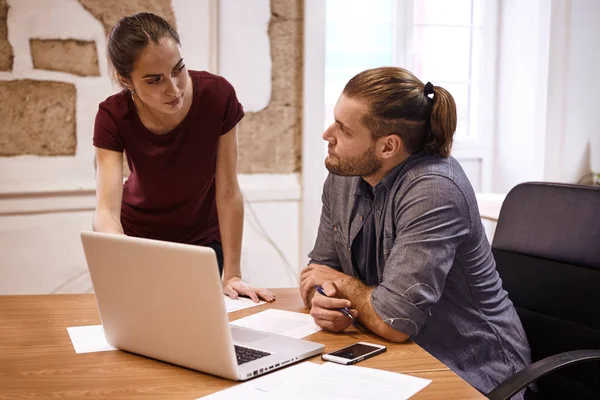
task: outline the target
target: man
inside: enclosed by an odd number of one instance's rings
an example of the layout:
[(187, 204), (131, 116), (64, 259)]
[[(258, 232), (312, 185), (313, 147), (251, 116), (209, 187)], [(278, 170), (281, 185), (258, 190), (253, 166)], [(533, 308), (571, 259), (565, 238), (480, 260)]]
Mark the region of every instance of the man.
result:
[[(340, 332), (350, 325), (351, 320), (337, 309), (345, 307), (369, 330), (392, 342), (403, 342), (410, 338), (479, 390), (485, 393), (530, 363), (530, 349), (521, 323), (512, 303), (503, 289), (480, 218), (473, 189), (458, 162), (449, 155), (456, 126), (456, 107), (452, 97), (444, 88), (423, 83), (405, 69), (389, 67), (363, 71), (348, 82), (334, 109), (335, 121), (322, 136), (330, 144), (326, 165), (330, 172), (323, 189), (323, 206), (317, 241), (310, 255), (311, 262), (301, 273), (301, 294), (316, 323), (325, 330)], [(314, 292), (315, 285), (322, 285), (327, 296)]]

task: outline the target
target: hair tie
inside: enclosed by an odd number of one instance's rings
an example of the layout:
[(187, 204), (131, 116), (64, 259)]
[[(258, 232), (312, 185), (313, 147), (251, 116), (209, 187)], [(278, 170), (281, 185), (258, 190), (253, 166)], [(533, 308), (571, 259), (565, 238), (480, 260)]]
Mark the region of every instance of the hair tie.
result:
[(424, 95), (428, 97), (431, 93), (432, 96), (434, 93), (434, 87), (432, 83), (431, 82), (427, 82), (424, 87)]

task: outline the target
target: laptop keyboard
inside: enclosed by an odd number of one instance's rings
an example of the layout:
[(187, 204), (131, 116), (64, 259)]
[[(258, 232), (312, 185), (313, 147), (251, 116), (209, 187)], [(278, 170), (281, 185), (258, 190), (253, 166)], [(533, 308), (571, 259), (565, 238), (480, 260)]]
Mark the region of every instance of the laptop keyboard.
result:
[(234, 344), (238, 366), (248, 362), (270, 355), (270, 353), (261, 351), (240, 346)]

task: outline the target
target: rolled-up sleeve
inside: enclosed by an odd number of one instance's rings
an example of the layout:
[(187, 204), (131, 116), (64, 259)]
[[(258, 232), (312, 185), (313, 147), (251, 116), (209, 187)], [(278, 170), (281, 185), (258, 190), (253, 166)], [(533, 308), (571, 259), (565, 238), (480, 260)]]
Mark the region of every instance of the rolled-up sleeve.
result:
[(331, 175), (329, 175), (324, 183), (322, 195), (322, 210), (317, 237), (314, 248), (308, 255), (311, 263), (326, 265), (339, 271), (342, 271), (341, 263), (337, 254), (333, 237), (332, 226), (330, 215), (330, 206), (329, 195), (331, 184)]
[(372, 291), (371, 302), (376, 312), (382, 320), (395, 329), (410, 336), (418, 335), (430, 313), (430, 308), (437, 303), (442, 294), (447, 276), (454, 262), (456, 251), (462, 242), (469, 236), (471, 229), (470, 215), (465, 197), (453, 181), (445, 177), (434, 175), (427, 175), (416, 179), (403, 191), (398, 193), (394, 199), (395, 205), (395, 214), (391, 217), (395, 218), (396, 233), (392, 248), (385, 264), (381, 284)]

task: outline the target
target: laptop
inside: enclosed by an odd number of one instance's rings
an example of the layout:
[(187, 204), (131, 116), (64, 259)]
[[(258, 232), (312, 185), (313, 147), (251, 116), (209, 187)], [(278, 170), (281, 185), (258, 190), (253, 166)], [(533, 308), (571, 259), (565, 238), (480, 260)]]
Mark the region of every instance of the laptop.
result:
[(232, 380), (246, 380), (321, 353), (325, 347), (321, 344), (229, 325), (215, 253), (211, 248), (111, 234), (83, 231), (81, 238), (107, 342), (116, 348)]

